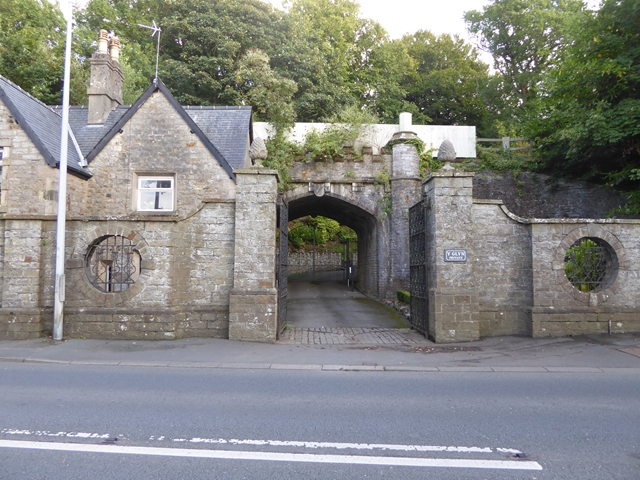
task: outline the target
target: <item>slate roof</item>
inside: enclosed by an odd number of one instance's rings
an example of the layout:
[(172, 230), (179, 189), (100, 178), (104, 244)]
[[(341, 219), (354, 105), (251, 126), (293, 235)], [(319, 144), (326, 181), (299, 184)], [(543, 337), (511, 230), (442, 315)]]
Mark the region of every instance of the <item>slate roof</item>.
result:
[[(57, 168), (60, 156), (61, 129), (62, 119), (60, 114), (36, 99), (16, 85), (0, 75), (0, 99), (7, 107), (16, 121), (27, 134), (42, 155), (49, 166)], [(68, 144), (68, 172), (85, 179), (92, 176), (89, 170), (83, 166), (83, 156), (78, 147), (72, 130), (70, 130)]]
[[(233, 168), (213, 143), (211, 139), (206, 135), (173, 96), (161, 80), (156, 78), (152, 84), (147, 89), (125, 113), (115, 123), (86, 156), (87, 161), (90, 163), (109, 142), (149, 98), (156, 91), (160, 90), (179, 115), (180, 115), (191, 130), (199, 138), (225, 171), (226, 171), (230, 178), (235, 181), (235, 175), (233, 172)], [(232, 132), (240, 135), (239, 139), (247, 139), (251, 124), (247, 124), (244, 132)], [(247, 146), (245, 140), (243, 143), (245, 149)]]
[(186, 112), (223, 155), (233, 169), (243, 168), (247, 150), (247, 142), (251, 141), (249, 137), (251, 130), (251, 107), (245, 106), (184, 106)]
[[(115, 110), (111, 111), (104, 125), (88, 125), (88, 108), (85, 106), (71, 106), (69, 112), (69, 122), (84, 157), (86, 157), (97, 144), (126, 113), (131, 106), (118, 106)], [(61, 107), (57, 106), (53, 108), (57, 111), (61, 111)]]
[[(245, 106), (226, 107), (222, 106), (180, 106), (163, 83), (158, 78), (141, 96), (132, 106), (120, 106), (111, 112), (104, 125), (88, 125), (88, 108), (83, 106), (70, 107), (69, 114), (70, 133), (68, 167), (71, 173), (80, 174), (84, 179), (92, 176), (87, 168), (82, 166), (83, 158), (89, 164), (102, 149), (155, 91), (160, 90), (234, 181), (233, 169), (243, 168), (247, 152), (247, 142), (252, 141), (251, 107)], [(59, 159), (61, 114), (62, 106), (49, 107), (40, 102), (9, 81), (0, 76), (0, 98), (6, 103), (13, 115), (28, 134), (50, 166), (55, 167)]]

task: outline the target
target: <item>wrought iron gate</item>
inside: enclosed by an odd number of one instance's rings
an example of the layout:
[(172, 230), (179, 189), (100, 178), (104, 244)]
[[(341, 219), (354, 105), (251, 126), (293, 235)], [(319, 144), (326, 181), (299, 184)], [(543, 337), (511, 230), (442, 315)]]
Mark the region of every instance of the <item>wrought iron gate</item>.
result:
[(413, 328), (426, 336), (430, 335), (428, 326), (429, 320), (428, 275), (427, 260), (427, 213), (428, 205), (426, 199), (424, 199), (409, 209), (410, 259), (410, 321)]
[(279, 243), (277, 259), (277, 276), (278, 298), (278, 314), (277, 324), (278, 337), (282, 332), (287, 324), (288, 269), (288, 206), (281, 195), (278, 200), (279, 218)]

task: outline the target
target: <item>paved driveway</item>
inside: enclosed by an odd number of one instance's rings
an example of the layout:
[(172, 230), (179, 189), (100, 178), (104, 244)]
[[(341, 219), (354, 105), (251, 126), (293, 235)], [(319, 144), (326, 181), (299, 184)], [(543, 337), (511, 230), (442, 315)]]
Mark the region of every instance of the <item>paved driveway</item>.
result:
[(288, 287), (288, 328), (281, 337), (282, 343), (311, 344), (366, 344), (371, 345), (424, 343), (427, 339), (410, 329), (405, 319), (394, 310), (356, 291), (352, 291), (347, 285), (337, 280), (340, 276), (340, 272), (334, 273), (317, 273), (313, 282), (310, 276), (290, 277)]

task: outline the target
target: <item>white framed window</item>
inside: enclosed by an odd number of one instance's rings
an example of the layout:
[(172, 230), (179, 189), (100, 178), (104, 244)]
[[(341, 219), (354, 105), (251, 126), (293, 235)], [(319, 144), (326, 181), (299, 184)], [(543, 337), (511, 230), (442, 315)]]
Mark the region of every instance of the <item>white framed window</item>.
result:
[(137, 211), (174, 211), (175, 178), (166, 176), (164, 177), (138, 176), (138, 190)]

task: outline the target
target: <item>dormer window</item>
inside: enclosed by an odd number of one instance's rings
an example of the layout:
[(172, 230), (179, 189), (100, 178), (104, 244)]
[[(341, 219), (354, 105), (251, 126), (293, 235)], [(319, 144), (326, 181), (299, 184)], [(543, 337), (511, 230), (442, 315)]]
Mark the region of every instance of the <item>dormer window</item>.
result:
[(138, 176), (138, 192), (137, 211), (157, 211), (168, 212), (174, 210), (174, 201), (175, 181), (174, 177), (165, 176), (165, 177)]

